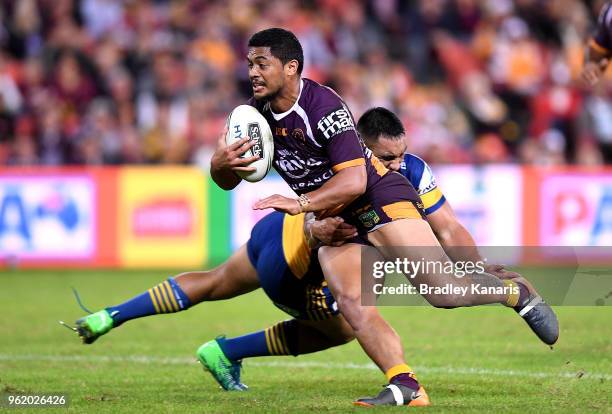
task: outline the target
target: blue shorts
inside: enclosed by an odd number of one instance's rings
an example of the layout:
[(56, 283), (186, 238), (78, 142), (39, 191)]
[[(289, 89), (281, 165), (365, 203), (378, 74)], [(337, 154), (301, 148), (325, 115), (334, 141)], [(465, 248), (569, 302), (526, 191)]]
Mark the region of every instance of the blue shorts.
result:
[[(249, 259), (256, 270), (263, 290), (276, 306), (297, 319), (316, 320), (326, 319), (338, 314), (338, 307), (328, 287), (319, 264), (316, 251), (308, 252), (308, 257), (301, 261), (308, 261), (303, 274), (296, 274), (291, 268), (287, 260), (290, 253), (287, 247), (287, 239), (292, 238), (298, 239), (302, 235), (297, 233), (303, 225), (303, 215), (299, 226), (300, 216), (288, 216), (279, 212), (272, 212), (259, 221), (252, 230), (250, 239), (247, 243), (247, 251)], [(297, 225), (290, 226), (285, 223), (285, 219)], [(285, 237), (285, 247), (283, 242)]]

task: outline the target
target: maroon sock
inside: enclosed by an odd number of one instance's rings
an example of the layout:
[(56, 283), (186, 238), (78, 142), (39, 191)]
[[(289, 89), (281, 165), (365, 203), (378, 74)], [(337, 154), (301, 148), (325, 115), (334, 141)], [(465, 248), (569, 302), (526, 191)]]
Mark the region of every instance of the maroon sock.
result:
[(392, 377), (390, 381), (391, 384), (402, 385), (412, 389), (416, 391), (420, 388), (418, 381), (415, 379), (413, 374), (407, 373), (401, 373)]
[(530, 293), (528, 289), (523, 283), (517, 282), (516, 282), (519, 288), (519, 298), (517, 304), (517, 308), (525, 306), (525, 305), (527, 301), (530, 296)]

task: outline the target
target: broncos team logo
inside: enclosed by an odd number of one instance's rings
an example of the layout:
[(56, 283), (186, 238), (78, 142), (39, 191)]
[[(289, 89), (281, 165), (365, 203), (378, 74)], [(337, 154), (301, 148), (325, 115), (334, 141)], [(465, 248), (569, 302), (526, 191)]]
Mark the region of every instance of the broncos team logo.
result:
[(292, 131), (291, 135), (293, 139), (303, 144), (305, 143), (305, 136), (303, 130), (299, 128), (297, 128)]

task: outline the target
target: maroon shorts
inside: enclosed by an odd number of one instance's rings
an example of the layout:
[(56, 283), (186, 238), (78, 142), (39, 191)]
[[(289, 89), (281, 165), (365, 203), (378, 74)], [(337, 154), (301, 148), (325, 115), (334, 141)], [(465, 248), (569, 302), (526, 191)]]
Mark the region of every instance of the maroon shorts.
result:
[(415, 189), (405, 177), (399, 173), (390, 171), (371, 187), (367, 188), (366, 192), (343, 210), (340, 215), (346, 222), (357, 227), (360, 239), (367, 239), (367, 233), (374, 230), (383, 225), (396, 220), (408, 218), (425, 219), (425, 214), (422, 202)]

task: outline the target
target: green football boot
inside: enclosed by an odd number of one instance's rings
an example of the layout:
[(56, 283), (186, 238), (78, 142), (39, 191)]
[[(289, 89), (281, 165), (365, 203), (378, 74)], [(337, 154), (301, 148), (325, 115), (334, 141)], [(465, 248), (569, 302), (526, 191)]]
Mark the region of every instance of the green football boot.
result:
[(114, 322), (110, 314), (104, 309), (81, 318), (76, 321), (76, 330), (78, 333), (84, 344), (91, 344), (97, 339), (111, 330)]
[(200, 346), (196, 354), (200, 363), (202, 364), (205, 370), (209, 371), (214, 378), (224, 390), (231, 391), (245, 391), (249, 388), (244, 384), (240, 382), (240, 376), (241, 366), (240, 362), (232, 361), (225, 355), (220, 346), (218, 341), (219, 337)]

